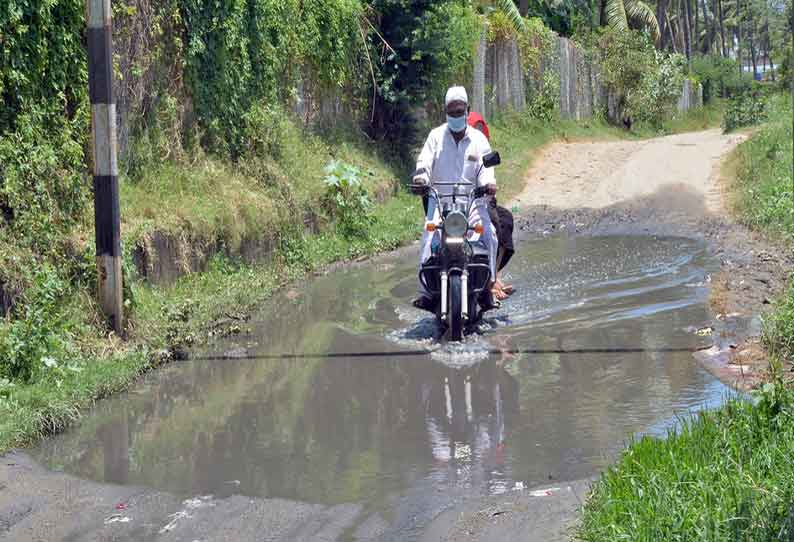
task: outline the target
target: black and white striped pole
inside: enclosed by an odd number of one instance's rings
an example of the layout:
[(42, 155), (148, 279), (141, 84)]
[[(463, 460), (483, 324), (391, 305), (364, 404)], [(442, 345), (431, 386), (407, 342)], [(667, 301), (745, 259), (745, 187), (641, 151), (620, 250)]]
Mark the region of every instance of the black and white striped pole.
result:
[(87, 10), (88, 74), (92, 116), (92, 140), (95, 225), (99, 297), (102, 309), (109, 318), (116, 333), (121, 334), (123, 329), (123, 311), (120, 239), (120, 214), (116, 130), (116, 110), (113, 95), (112, 38), (112, 16), (110, 0), (87, 0)]

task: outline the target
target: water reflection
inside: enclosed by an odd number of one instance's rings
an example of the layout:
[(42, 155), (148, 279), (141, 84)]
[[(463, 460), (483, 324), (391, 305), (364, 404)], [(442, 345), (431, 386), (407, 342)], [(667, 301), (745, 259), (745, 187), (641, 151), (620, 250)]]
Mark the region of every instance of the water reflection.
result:
[[(698, 341), (686, 328), (705, 320), (705, 289), (691, 286), (703, 280), (707, 263), (701, 245), (680, 240), (580, 240), (574, 248), (560, 240), (523, 246), (513, 268), (525, 271), (517, 281), (522, 292), (486, 335), (471, 339), (470, 345), (486, 344), (486, 360), (461, 366), (438, 363), (425, 354), (391, 356), (388, 352), (403, 352), (409, 347), (389, 336), (391, 329), (415, 327), (421, 316), (404, 309), (411, 292), (413, 260), (391, 261), (329, 275), (310, 284), (303, 296), (275, 303), (256, 321), (252, 335), (222, 345), (210, 355), (231, 351), (231, 359), (199, 360), (171, 366), (147, 376), (133, 392), (101, 403), (77, 428), (44, 443), (38, 453), (45, 463), (94, 480), (141, 485), (184, 494), (244, 494), (324, 503), (363, 502), (371, 509), (390, 510), (392, 525), (408, 527), (461, 492), (484, 494), (508, 491), (519, 481), (528, 485), (587, 476), (605, 464), (633, 432), (660, 431), (674, 421), (676, 412), (720, 399), (726, 391), (696, 365), (688, 352), (658, 351), (662, 348), (692, 348)], [(656, 351), (530, 354), (534, 350), (618, 349), (632, 346)], [(333, 359), (267, 357), (274, 353), (336, 352)], [(345, 357), (345, 353), (382, 352), (378, 357)]]

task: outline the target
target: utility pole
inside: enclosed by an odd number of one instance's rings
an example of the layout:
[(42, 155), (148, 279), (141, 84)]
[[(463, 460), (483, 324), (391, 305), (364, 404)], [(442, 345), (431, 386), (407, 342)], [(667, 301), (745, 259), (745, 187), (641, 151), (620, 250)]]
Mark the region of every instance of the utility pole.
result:
[(112, 40), (112, 13), (110, 0), (87, 0), (87, 10), (88, 72), (92, 122), (92, 140), (96, 254), (98, 277), (98, 297), (102, 308), (116, 333), (121, 334), (123, 330), (123, 311), (120, 239), (120, 215), (116, 128), (116, 111), (113, 93)]

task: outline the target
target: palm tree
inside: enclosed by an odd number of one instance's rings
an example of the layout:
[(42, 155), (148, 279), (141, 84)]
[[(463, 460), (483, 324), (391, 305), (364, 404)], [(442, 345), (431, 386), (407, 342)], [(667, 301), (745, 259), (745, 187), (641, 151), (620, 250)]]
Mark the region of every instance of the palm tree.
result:
[(495, 9), (501, 11), (507, 16), (516, 32), (522, 33), (526, 31), (526, 25), (518, 7), (513, 0), (480, 0), (479, 5), (487, 9)]
[(600, 0), (600, 9), (602, 16), (602, 22), (617, 30), (627, 30), (631, 27), (639, 27), (649, 30), (654, 40), (658, 40), (660, 36), (659, 25), (653, 10), (650, 6), (641, 0)]

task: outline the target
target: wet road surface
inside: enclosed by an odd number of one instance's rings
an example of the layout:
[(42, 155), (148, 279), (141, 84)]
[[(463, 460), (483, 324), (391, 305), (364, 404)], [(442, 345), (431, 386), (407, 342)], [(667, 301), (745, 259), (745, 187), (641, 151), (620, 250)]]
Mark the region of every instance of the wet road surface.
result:
[[(518, 292), (461, 345), (439, 344), (433, 319), (409, 306), (416, 287), (414, 254), (410, 251), (323, 276), (269, 304), (249, 322), (250, 333), (217, 343), (191, 361), (171, 365), (146, 376), (131, 392), (100, 403), (78, 426), (43, 443), (32, 455), (47, 467), (83, 479), (169, 495), (196, 506), (165, 532), (166, 523), (146, 525), (113, 525), (117, 537), (132, 528), (139, 539), (191, 539), (201, 533), (198, 510), (212, 506), (216, 512), (243, 497), (286, 506), (286, 516), (302, 517), (299, 507), (325, 506), (324, 526), (336, 522), (321, 539), (362, 540), (417, 539), (440, 514), (478, 498), (526, 492), (534, 487), (568, 487), (564, 482), (591, 477), (610, 462), (634, 434), (663, 434), (683, 413), (720, 404), (730, 392), (695, 362), (690, 351), (711, 343), (694, 332), (710, 320), (705, 304), (713, 266), (703, 244), (689, 239), (638, 237), (552, 238), (520, 244), (508, 275)], [(218, 521), (246, 521), (234, 514)]]

